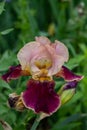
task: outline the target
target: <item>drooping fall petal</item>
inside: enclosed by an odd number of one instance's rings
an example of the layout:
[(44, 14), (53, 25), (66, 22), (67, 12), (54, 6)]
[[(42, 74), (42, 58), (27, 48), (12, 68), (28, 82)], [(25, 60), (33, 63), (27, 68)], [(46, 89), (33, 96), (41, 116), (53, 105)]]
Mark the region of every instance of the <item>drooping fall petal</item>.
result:
[(18, 66), (12, 66), (10, 67), (8, 72), (6, 74), (2, 75), (2, 79), (6, 81), (7, 82), (8, 82), (12, 79), (17, 79), (20, 75), (21, 77), (21, 73), (22, 69), (21, 71), (21, 65), (16, 65)]
[(61, 70), (54, 76), (65, 78), (63, 79), (70, 82), (71, 81), (81, 81), (79, 80), (83, 79), (84, 76), (77, 75), (75, 74), (66, 67), (64, 66), (62, 66)]
[(55, 93), (54, 88), (55, 84), (54, 81), (43, 81), (45, 82), (36, 81), (32, 79), (28, 82), (28, 86), (26, 91), (22, 93), (22, 98), (24, 105), (28, 108), (33, 110), (37, 113), (42, 112), (47, 114), (50, 115), (56, 111), (60, 106), (60, 97)]

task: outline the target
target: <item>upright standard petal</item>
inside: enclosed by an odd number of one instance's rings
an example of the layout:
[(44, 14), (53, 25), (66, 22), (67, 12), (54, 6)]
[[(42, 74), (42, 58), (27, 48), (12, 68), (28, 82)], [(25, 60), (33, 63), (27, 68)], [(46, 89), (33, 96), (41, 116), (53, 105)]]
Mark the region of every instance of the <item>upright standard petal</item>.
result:
[(40, 37), (35, 37), (35, 40), (40, 43), (44, 45), (46, 44), (50, 44), (51, 42), (47, 37), (43, 36), (38, 36)]
[(83, 79), (84, 76), (77, 75), (75, 74), (66, 67), (64, 66), (62, 66), (61, 70), (54, 76), (65, 78), (63, 79), (70, 82), (71, 81), (81, 81), (79, 80)]
[(64, 57), (60, 55), (57, 54), (55, 50), (56, 49), (51, 46), (51, 45), (47, 45), (44, 47), (46, 47), (50, 54), (51, 55), (52, 65), (48, 70), (48, 76), (51, 76), (55, 74), (59, 71), (60, 71), (61, 68), (65, 61)]
[(69, 58), (69, 53), (67, 48), (64, 44), (57, 40), (56, 39), (54, 44), (52, 44), (53, 49), (54, 47), (55, 49), (56, 54), (63, 57), (64, 58), (64, 62), (67, 62)]
[(33, 110), (37, 113), (42, 112), (47, 114), (50, 115), (56, 111), (60, 106), (61, 102), (60, 104), (60, 97), (55, 93), (54, 88), (55, 84), (54, 81), (43, 81), (45, 82), (36, 81), (32, 79), (28, 82), (28, 86), (26, 91), (22, 93), (22, 99), (25, 106), (26, 107)]
[(21, 73), (22, 69), (21, 71), (21, 65), (16, 65), (18, 66), (12, 66), (9, 68), (9, 72), (5, 73), (7, 74), (2, 75), (2, 79), (6, 81), (7, 82), (8, 82), (12, 79), (17, 79), (20, 75), (21, 77)]
[(44, 68), (44, 69), (48, 70), (48, 76), (51, 76), (55, 74), (59, 71), (60, 71), (61, 68), (64, 63), (65, 62), (67, 61), (69, 56), (68, 57), (69, 53), (68, 55), (68, 50), (64, 44), (56, 40), (54, 44), (51, 44), (50, 40), (46, 37), (42, 36), (38, 37), (35, 37), (36, 41), (30, 42), (27, 44), (19, 51), (17, 56), (20, 63), (22, 67), (22, 70), (26, 70), (26, 69), (30, 71), (31, 75), (36, 72), (40, 72), (40, 70)]
[[(32, 75), (33, 72), (37, 72), (40, 71), (40, 67), (41, 69), (44, 65), (45, 67), (46, 60), (51, 62), (51, 58), (50, 54), (44, 45), (39, 43), (40, 42), (31, 42), (27, 44), (19, 51), (17, 56), (20, 63), (22, 67), (22, 70), (26, 70), (26, 69), (30, 71), (31, 75)], [(37, 66), (36, 62), (39, 62), (39, 66)]]
[(25, 69), (30, 70), (30, 62), (32, 59), (34, 54), (32, 53), (37, 50), (38, 50), (38, 49), (40, 45), (40, 43), (32, 42), (27, 43), (26, 46), (25, 44), (23, 48), (21, 48), (17, 55), (17, 57), (22, 67), (22, 70), (27, 70)]

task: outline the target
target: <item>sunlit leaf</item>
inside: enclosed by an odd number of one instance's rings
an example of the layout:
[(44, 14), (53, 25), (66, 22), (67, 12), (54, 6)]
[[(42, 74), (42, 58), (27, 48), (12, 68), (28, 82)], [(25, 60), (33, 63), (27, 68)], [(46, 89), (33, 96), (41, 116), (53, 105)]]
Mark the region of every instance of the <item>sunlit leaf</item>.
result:
[(5, 30), (1, 32), (1, 35), (5, 35), (8, 34), (14, 30), (15, 29), (12, 28)]

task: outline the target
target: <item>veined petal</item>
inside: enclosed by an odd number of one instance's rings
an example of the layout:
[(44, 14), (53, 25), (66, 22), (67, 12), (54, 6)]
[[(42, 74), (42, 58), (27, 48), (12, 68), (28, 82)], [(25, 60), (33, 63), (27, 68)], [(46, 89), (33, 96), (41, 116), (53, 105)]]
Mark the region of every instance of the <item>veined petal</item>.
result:
[(54, 81), (48, 81), (50, 82), (46, 81), (44, 82), (36, 81), (32, 79), (28, 82), (28, 86), (26, 91), (22, 93), (22, 98), (24, 105), (28, 108), (33, 110), (37, 113), (38, 113), (42, 112), (47, 114), (50, 115), (56, 111), (60, 106), (61, 102), (60, 104), (60, 97), (55, 93), (54, 88), (55, 84)]
[(2, 79), (6, 81), (7, 82), (8, 82), (12, 79), (17, 79), (20, 75), (21, 77), (21, 73), (22, 69), (21, 71), (21, 65), (16, 65), (18, 66), (12, 66), (9, 68), (9, 72), (5, 73), (7, 74), (2, 75)]
[(64, 66), (62, 66), (61, 70), (54, 76), (65, 78), (63, 79), (70, 82), (71, 81), (81, 81), (79, 80), (83, 79), (84, 76), (77, 75), (75, 74), (66, 67)]

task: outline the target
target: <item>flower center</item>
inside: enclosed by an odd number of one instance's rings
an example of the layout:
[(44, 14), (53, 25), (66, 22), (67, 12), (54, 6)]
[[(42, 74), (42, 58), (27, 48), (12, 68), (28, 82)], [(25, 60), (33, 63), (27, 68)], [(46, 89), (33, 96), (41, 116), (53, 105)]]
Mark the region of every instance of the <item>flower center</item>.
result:
[(52, 77), (47, 76), (48, 72), (48, 70), (52, 65), (52, 63), (50, 59), (42, 58), (43, 59), (39, 59), (34, 62), (35, 66), (40, 70), (38, 71), (33, 73), (32, 76), (33, 79), (38, 80), (42, 82), (44, 81), (48, 81), (52, 80)]
[(44, 59), (40, 59), (35, 61), (35, 65), (40, 69), (47, 69), (51, 67), (52, 65), (52, 64), (51, 60), (43, 58)]
[(52, 79), (52, 77), (51, 76), (47, 76), (48, 72), (48, 70), (44, 69), (39, 69), (41, 70), (32, 74), (32, 78), (35, 80), (38, 80), (42, 82), (45, 81), (51, 81)]

